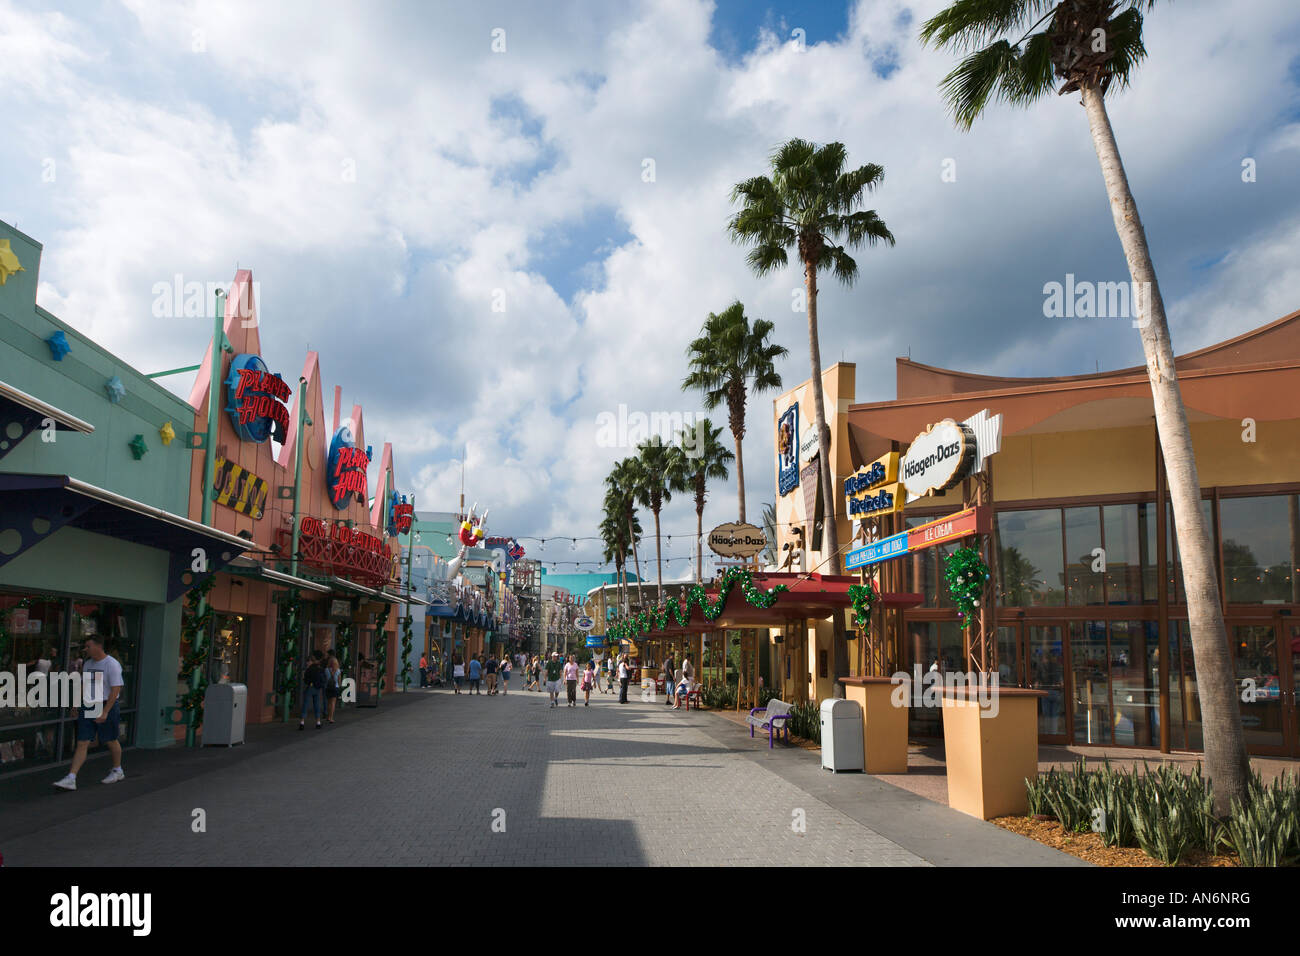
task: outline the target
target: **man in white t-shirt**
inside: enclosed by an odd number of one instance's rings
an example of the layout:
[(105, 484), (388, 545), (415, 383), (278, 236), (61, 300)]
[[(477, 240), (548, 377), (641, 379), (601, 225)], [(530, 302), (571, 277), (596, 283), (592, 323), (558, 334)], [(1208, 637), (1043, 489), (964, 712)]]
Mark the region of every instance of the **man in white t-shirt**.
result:
[(88, 659), (83, 665), (81, 671), (82, 682), (91, 681), (93, 708), (81, 707), (77, 709), (76, 734), (76, 748), (69, 774), (53, 784), (60, 789), (76, 790), (77, 775), (86, 758), (91, 741), (106, 744), (113, 761), (112, 769), (101, 782), (105, 784), (117, 783), (125, 777), (121, 766), (122, 752), (120, 741), (120, 698), (124, 683), (121, 664), (104, 650), (102, 638), (93, 635), (85, 640), (85, 649)]

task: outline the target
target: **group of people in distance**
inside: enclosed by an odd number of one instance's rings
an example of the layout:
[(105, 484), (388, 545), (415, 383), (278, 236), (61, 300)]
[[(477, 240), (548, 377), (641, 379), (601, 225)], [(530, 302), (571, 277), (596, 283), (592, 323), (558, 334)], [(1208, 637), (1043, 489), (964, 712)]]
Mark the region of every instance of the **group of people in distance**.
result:
[[(524, 691), (541, 691), (544, 678), (551, 707), (558, 707), (561, 690), (565, 691), (567, 706), (576, 707), (578, 691), (582, 691), (584, 706), (590, 706), (591, 692), (614, 694), (618, 683), (618, 703), (627, 703), (627, 691), (633, 668), (628, 654), (606, 657), (598, 662), (594, 657), (581, 666), (573, 653), (563, 657), (556, 651), (547, 656), (505, 655), (499, 658), (477, 654), (464, 661), (458, 656), (450, 658), (446, 678), (457, 694), (461, 693), (462, 683), (468, 679), (469, 687), (466, 693), (480, 694), (480, 683), (486, 682), (488, 695), (507, 693), (511, 672), (516, 666), (524, 673)], [(690, 654), (685, 654), (679, 669), (670, 655), (659, 675), (665, 689), (666, 704), (678, 710), (695, 688), (695, 671)], [(435, 665), (431, 667), (426, 656), (420, 658), (421, 687), (429, 687), (442, 682)]]

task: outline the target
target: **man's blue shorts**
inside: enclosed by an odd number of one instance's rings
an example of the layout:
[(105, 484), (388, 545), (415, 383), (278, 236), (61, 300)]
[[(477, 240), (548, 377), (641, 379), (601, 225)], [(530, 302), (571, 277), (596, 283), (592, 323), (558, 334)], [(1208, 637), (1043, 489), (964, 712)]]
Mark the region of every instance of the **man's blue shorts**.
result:
[(114, 702), (113, 706), (108, 710), (105, 720), (101, 723), (97, 723), (95, 719), (87, 716), (84, 708), (79, 711), (76, 726), (76, 738), (77, 742), (86, 741), (96, 741), (102, 744), (118, 740), (120, 733), (120, 702)]

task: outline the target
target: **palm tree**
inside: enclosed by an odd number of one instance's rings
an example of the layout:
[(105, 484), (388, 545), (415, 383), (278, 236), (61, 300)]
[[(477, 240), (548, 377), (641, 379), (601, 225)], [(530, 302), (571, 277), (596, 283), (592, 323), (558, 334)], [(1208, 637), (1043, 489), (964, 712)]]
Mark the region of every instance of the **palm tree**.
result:
[(776, 551), (777, 533), (777, 520), (775, 503), (765, 503), (762, 507), (762, 526), (767, 543), (761, 553), (768, 566), (776, 565), (778, 556)]
[(711, 425), (708, 418), (697, 420), (694, 426), (682, 430), (678, 436), (678, 445), (675, 449), (669, 474), (670, 490), (679, 493), (693, 493), (697, 518), (697, 583), (702, 583), (702, 517), (706, 501), (706, 486), (708, 481), (726, 481), (729, 476), (727, 463), (735, 457), (719, 440), (722, 429)]
[[(846, 172), (847, 153), (843, 144), (835, 142), (819, 146), (796, 137), (778, 148), (771, 157), (772, 177), (760, 176), (738, 183), (732, 191), (732, 202), (742, 202), (742, 208), (728, 223), (733, 240), (752, 245), (746, 260), (759, 277), (788, 264), (788, 248), (794, 248), (803, 267), (806, 299), (815, 423), (818, 437), (821, 482), (824, 490), (824, 529), (830, 574), (840, 573), (841, 565), (835, 510), (837, 498), (830, 452), (830, 433), (826, 421), (818, 331), (817, 271), (831, 270), (844, 285), (851, 285), (857, 278), (858, 266), (845, 248), (872, 247), (881, 241), (893, 246), (895, 238), (874, 210), (860, 209), (866, 195), (883, 181), (882, 166), (871, 163)], [(841, 680), (849, 671), (843, 612), (833, 614), (834, 681), (836, 697), (845, 692)]]
[[(620, 609), (625, 612), (628, 604), (627, 595), (626, 560), (632, 546), (622, 504), (616, 496), (607, 492), (604, 503), (605, 512), (600, 528), (600, 532), (604, 546), (604, 560), (614, 563), (618, 580)], [(634, 514), (632, 524), (632, 532), (636, 538), (640, 538), (642, 530)]]
[(1192, 442), (1176, 373), (1175, 354), (1147, 240), (1125, 172), (1103, 98), (1110, 87), (1127, 88), (1134, 69), (1147, 54), (1142, 40), (1142, 8), (1151, 9), (1156, 0), (997, 0), (957, 0), (922, 26), (922, 42), (957, 48), (966, 55), (940, 86), (958, 126), (969, 129), (992, 98), (1025, 107), (1052, 92), (1081, 94), (1114, 220), (1135, 290), (1144, 290), (1134, 308), (1152, 390), (1157, 430), (1165, 462), (1183, 573), (1204, 730), (1206, 773), (1214, 782), (1216, 813), (1227, 815), (1233, 798), (1243, 799), (1250, 774), (1215, 570), (1213, 541), (1200, 507), (1201, 496)]
[(745, 493), (742, 444), (744, 433), (747, 394), (779, 389), (783, 383), (773, 364), (775, 360), (788, 354), (787, 348), (767, 342), (775, 326), (771, 321), (756, 319), (751, 325), (740, 302), (736, 301), (721, 313), (710, 313), (698, 337), (687, 348), (690, 371), (682, 383), (683, 390), (696, 389), (703, 392), (706, 409), (713, 411), (725, 400), (728, 409), (730, 429), (734, 440), (738, 488), (738, 513), (740, 522), (746, 522)]
[(640, 476), (636, 491), (637, 502), (650, 509), (654, 517), (656, 546), (658, 603), (663, 604), (660, 512), (663, 506), (671, 500), (672, 490), (669, 481), (675, 447), (665, 443), (657, 435), (641, 442), (637, 447)]
[(635, 511), (643, 476), (639, 460), (635, 457), (627, 457), (616, 463), (605, 480), (607, 495), (615, 500), (617, 507), (621, 509), (628, 529), (637, 577), (638, 593), (638, 604), (644, 608), (644, 600), (639, 558), (636, 546), (639, 534)]

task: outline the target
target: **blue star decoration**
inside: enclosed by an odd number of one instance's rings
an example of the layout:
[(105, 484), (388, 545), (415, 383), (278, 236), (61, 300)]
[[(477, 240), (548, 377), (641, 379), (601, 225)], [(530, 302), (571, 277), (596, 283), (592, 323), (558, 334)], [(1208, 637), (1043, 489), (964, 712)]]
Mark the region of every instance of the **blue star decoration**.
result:
[(121, 398), (125, 395), (126, 390), (124, 385), (118, 376), (114, 375), (104, 383), (104, 387), (110, 402), (115, 404), (120, 402)]
[(142, 434), (137, 434), (129, 444), (129, 446), (135, 460), (141, 460), (148, 450), (146, 443)]
[(50, 335), (46, 340), (51, 352), (54, 361), (61, 361), (71, 350), (65, 334), (61, 329)]

